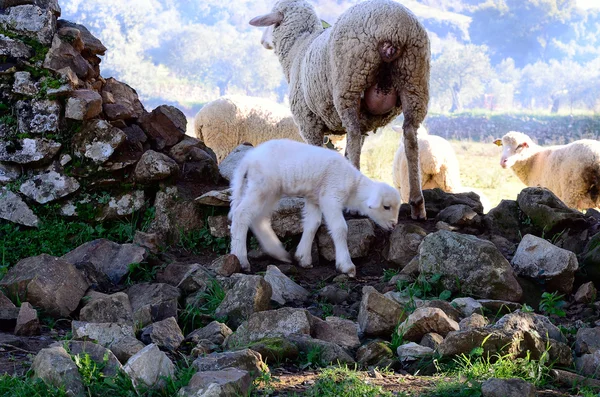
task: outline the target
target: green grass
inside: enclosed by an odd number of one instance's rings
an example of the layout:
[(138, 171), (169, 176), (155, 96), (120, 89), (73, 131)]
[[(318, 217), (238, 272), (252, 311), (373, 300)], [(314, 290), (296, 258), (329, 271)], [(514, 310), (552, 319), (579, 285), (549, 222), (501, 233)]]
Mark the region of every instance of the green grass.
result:
[(313, 345), (308, 351), (304, 352), (300, 352), (299, 358), (300, 368), (304, 369), (309, 368), (314, 368), (323, 367), (327, 364), (323, 360), (322, 355), (323, 351), (323, 347), (318, 345)]
[(212, 279), (205, 291), (198, 295), (196, 302), (187, 304), (180, 313), (179, 320), (183, 333), (186, 334), (196, 329), (206, 325), (204, 320), (208, 317), (212, 319), (222, 321), (226, 319), (218, 318), (215, 315), (216, 310), (225, 297), (226, 293), (220, 283), (216, 279)]
[(219, 238), (212, 236), (207, 221), (202, 229), (185, 232), (181, 229), (180, 234), (179, 247), (193, 254), (198, 254), (207, 249), (219, 254), (226, 254), (229, 248), (230, 240), (229, 238)]
[(478, 383), (454, 381), (450, 382), (443, 380), (436, 384), (436, 386), (432, 389), (419, 394), (420, 397), (482, 397), (481, 385)]
[(371, 385), (365, 382), (361, 376), (354, 370), (349, 369), (346, 365), (339, 367), (334, 367), (323, 369), (314, 385), (302, 395), (312, 397), (392, 397), (392, 393), (384, 390), (379, 386)]

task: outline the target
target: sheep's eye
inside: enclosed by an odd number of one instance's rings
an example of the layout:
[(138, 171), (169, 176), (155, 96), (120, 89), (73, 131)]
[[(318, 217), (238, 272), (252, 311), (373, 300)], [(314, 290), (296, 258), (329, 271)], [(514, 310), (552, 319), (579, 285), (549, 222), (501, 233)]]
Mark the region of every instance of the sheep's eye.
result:
[(519, 144), (516, 148), (516, 150), (519, 150), (523, 148), (523, 144)]
[(383, 206), (384, 210), (390, 210), (391, 208), (391, 206), (384, 206), (384, 208)]

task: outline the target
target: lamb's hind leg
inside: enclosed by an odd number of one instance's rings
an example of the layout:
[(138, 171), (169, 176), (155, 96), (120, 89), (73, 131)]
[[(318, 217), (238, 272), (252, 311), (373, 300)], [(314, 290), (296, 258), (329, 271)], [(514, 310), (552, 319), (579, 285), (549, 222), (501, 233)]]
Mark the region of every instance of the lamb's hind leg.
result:
[(312, 267), (312, 259), (311, 250), (315, 235), (322, 221), (322, 212), (319, 206), (305, 199), (303, 222), (303, 231), (301, 240), (296, 249), (295, 257), (301, 267), (306, 268)]
[(283, 245), (274, 232), (271, 225), (271, 215), (279, 199), (275, 198), (265, 203), (261, 212), (250, 226), (251, 229), (265, 253), (282, 262), (289, 263), (291, 262), (290, 254), (286, 251)]
[(250, 265), (247, 256), (247, 247), (246, 245), (248, 229), (255, 219), (259, 214), (259, 210), (262, 200), (261, 195), (254, 191), (248, 190), (241, 199), (238, 204), (231, 212), (231, 249), (230, 253), (236, 256), (240, 262), (242, 269), (246, 271), (250, 271)]

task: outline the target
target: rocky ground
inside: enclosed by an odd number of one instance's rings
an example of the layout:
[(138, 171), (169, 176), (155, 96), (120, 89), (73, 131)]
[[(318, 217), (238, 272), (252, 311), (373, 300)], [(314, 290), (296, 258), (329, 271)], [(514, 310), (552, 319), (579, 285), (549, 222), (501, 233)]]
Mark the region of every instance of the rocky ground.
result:
[[(529, 188), (485, 214), (476, 194), (447, 194), (438, 190), (424, 191), (429, 221), (413, 222), (407, 205), (402, 206), (398, 228), (387, 234), (367, 219), (347, 213), (350, 251), (359, 271), (355, 280), (335, 272), (333, 244), (323, 226), (314, 242), (312, 270), (277, 263), (262, 254), (254, 238), (249, 240), (252, 271), (244, 275), (236, 258), (225, 254), (228, 250), (228, 179), (249, 146), (240, 146), (218, 166), (211, 149), (184, 134), (185, 118), (178, 109), (163, 105), (147, 113), (131, 86), (100, 76), (100, 57), (107, 49), (84, 27), (59, 19), (60, 9), (55, 0), (13, 0), (1, 2), (0, 27), (0, 269), (0, 373), (0, 396), (217, 396), (252, 395), (367, 396), (383, 395), (416, 396), (592, 396), (600, 390), (597, 370), (600, 362), (600, 306), (595, 287), (600, 281), (600, 212), (570, 210), (546, 189)], [(285, 198), (274, 215), (273, 226), (289, 250), (293, 250), (301, 232), (302, 199)]]

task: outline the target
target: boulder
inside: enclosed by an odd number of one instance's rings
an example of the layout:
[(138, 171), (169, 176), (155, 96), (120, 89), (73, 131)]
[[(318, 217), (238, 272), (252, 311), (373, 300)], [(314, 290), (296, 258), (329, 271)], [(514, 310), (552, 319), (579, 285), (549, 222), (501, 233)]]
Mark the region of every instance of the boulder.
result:
[[(101, 42), (101, 41), (91, 34), (89, 30), (85, 26), (75, 23), (64, 20), (57, 20), (57, 26), (59, 29), (66, 28), (73, 28), (79, 31), (81, 39), (83, 46), (82, 53), (84, 56), (95, 55), (104, 55), (107, 49)], [(111, 78), (106, 80), (108, 84), (108, 80), (115, 80)]]
[(16, 59), (30, 59), (33, 55), (33, 49), (19, 40), (10, 38), (0, 33), (0, 56)]
[(38, 317), (37, 312), (27, 301), (21, 304), (16, 322), (15, 329), (15, 335), (22, 336), (29, 336), (38, 335), (40, 332), (40, 322)]
[(186, 336), (185, 341), (190, 343), (197, 344), (203, 340), (207, 340), (215, 344), (220, 346), (224, 343), (226, 338), (232, 334), (232, 330), (225, 324), (221, 323), (217, 321), (213, 321), (202, 328), (197, 329), (192, 332)]
[(451, 305), (461, 311), (464, 317), (467, 317), (475, 313), (483, 314), (483, 306), (478, 301), (474, 299), (469, 297), (463, 298), (457, 298), (452, 301)]
[(487, 326), (490, 322), (485, 317), (478, 313), (474, 313), (469, 316), (463, 319), (459, 322), (459, 326), (460, 330), (465, 330), (475, 328), (479, 328)]
[(21, 185), (20, 192), (40, 204), (45, 204), (59, 199), (73, 193), (79, 189), (80, 185), (76, 179), (68, 176), (62, 175), (54, 171), (50, 171), (50, 172), (34, 176)]
[(298, 357), (300, 352), (297, 346), (291, 342), (281, 337), (274, 337), (272, 338), (266, 338), (249, 344), (248, 348), (259, 353), (266, 363), (269, 363), (277, 365), (287, 360), (296, 360)]
[(363, 295), (361, 300), (358, 317), (358, 323), (361, 334), (368, 336), (380, 336), (388, 337), (394, 330), (400, 321), (404, 320), (405, 316), (404, 308), (394, 301), (385, 297), (371, 286), (365, 286), (362, 291)]
[(142, 327), (155, 322), (171, 317), (177, 317), (177, 305), (180, 294), (179, 289), (170, 285), (161, 283), (142, 283), (131, 286), (127, 291), (133, 311), (134, 322)]
[(579, 268), (576, 255), (572, 252), (557, 247), (545, 240), (529, 234), (523, 237), (513, 258), (511, 263), (516, 274), (536, 280), (542, 283), (551, 291), (558, 291), (564, 294), (568, 294), (572, 292), (575, 271)]
[(516, 378), (506, 379), (491, 378), (485, 381), (481, 386), (483, 397), (536, 397), (538, 394), (535, 386), (521, 379)]
[(438, 350), (444, 339), (444, 337), (436, 333), (428, 333), (423, 336), (423, 337), (419, 343), (421, 346), (428, 347), (434, 350)]
[(130, 264), (143, 262), (147, 256), (146, 251), (142, 248), (132, 244), (120, 244), (104, 239), (97, 239), (82, 245), (61, 257), (66, 261), (75, 265), (83, 263), (89, 263), (98, 271), (106, 275), (113, 283), (118, 284), (122, 281), (129, 271)]
[(30, 227), (38, 227), (39, 223), (39, 219), (27, 205), (19, 196), (7, 189), (3, 188), (0, 191), (0, 218), (11, 222)]
[(335, 343), (312, 338), (306, 335), (291, 335), (287, 339), (297, 346), (301, 354), (307, 355), (318, 351), (318, 360), (320, 365), (328, 365), (333, 363), (338, 365), (345, 364), (353, 364), (356, 362), (346, 350)]
[(401, 363), (416, 361), (429, 357), (433, 357), (434, 350), (428, 347), (422, 346), (414, 342), (409, 342), (409, 343), (402, 345), (397, 348), (397, 354), (399, 359)]
[(260, 354), (250, 349), (245, 349), (237, 351), (218, 353), (213, 353), (196, 359), (192, 364), (200, 371), (218, 371), (227, 368), (238, 368), (236, 369), (247, 371), (253, 379), (258, 377), (263, 373), (268, 373), (269, 369), (266, 364), (262, 361)]
[(227, 292), (225, 297), (214, 313), (216, 317), (227, 317), (228, 323), (236, 327), (249, 318), (251, 314), (262, 311), (268, 310), (272, 293), (271, 287), (262, 276), (254, 275), (242, 275), (232, 288)]
[(124, 366), (124, 370), (131, 378), (135, 387), (140, 389), (140, 386), (158, 388), (163, 386), (166, 378), (174, 376), (176, 368), (173, 363), (164, 352), (160, 351), (156, 345), (150, 344), (131, 357)]
[(292, 197), (283, 197), (279, 202), (272, 215), (271, 223), (274, 231), (278, 237), (282, 238), (301, 234), (303, 230), (302, 225), (302, 214), (304, 206), (304, 199)]
[(143, 154), (136, 167), (134, 173), (135, 178), (138, 182), (145, 183), (165, 179), (175, 174), (180, 170), (176, 162), (164, 154), (149, 150)]
[(598, 369), (600, 368), (600, 350), (596, 350), (593, 354), (585, 354), (575, 360), (575, 365), (579, 374), (588, 377), (595, 379), (600, 379), (600, 374)]
[(519, 204), (513, 200), (501, 200), (501, 202), (487, 213), (484, 218), (484, 223), (486, 226), (493, 234), (502, 236), (513, 242), (517, 242), (521, 240), (520, 231), (521, 224), (519, 218)]
[(80, 121), (91, 119), (99, 115), (102, 111), (102, 97), (96, 91), (90, 90), (76, 90), (68, 100), (66, 105), (65, 118), (76, 120), (82, 120)]
[(160, 348), (172, 351), (177, 350), (183, 341), (184, 337), (181, 330), (174, 317), (170, 317), (164, 320), (156, 322), (142, 329), (141, 337), (140, 338), (145, 344), (155, 344)]
[(344, 289), (340, 288), (336, 285), (330, 284), (322, 288), (318, 293), (318, 299), (336, 305), (342, 303), (348, 299), (350, 295), (348, 291)]
[(27, 301), (36, 307), (42, 309), (48, 314), (62, 318), (67, 317), (77, 308), (88, 287), (87, 283), (79, 271), (73, 265), (66, 261), (46, 254), (21, 260), (16, 265), (12, 267), (0, 282), (0, 286), (11, 295), (22, 301)]
[(222, 397), (240, 395), (247, 395), (252, 385), (252, 379), (248, 371), (232, 368), (227, 368), (219, 371), (209, 371), (197, 372), (191, 379), (187, 386), (181, 389), (177, 395), (180, 397), (192, 397), (207, 396)]
[[(375, 239), (374, 223), (369, 219), (352, 219), (347, 221), (348, 229), (348, 234), (347, 238), (348, 246), (351, 258), (358, 258), (367, 256)], [(317, 239), (319, 248), (319, 252), (327, 261), (335, 261), (335, 248), (326, 226), (324, 225), (319, 228), (317, 235)]]
[(588, 304), (592, 303), (596, 300), (597, 296), (597, 291), (595, 287), (593, 282), (590, 281), (580, 286), (574, 296), (575, 302), (580, 303)]
[(221, 190), (210, 191), (195, 199), (197, 203), (208, 206), (225, 207), (229, 207), (231, 194), (231, 189), (227, 189)]
[(0, 163), (0, 186), (7, 183), (13, 182), (21, 176), (21, 167), (7, 163)]
[(129, 359), (140, 351), (145, 348), (146, 345), (133, 336), (126, 336), (121, 338), (114, 341), (108, 346), (113, 353), (118, 359), (120, 363), (125, 364)]
[(42, 138), (36, 138), (34, 139), (27, 138), (14, 141), (0, 141), (0, 161), (6, 161), (21, 164), (44, 164), (52, 160), (52, 158), (61, 150), (61, 144), (59, 143)]
[[(222, 256), (218, 258), (209, 265), (208, 268), (213, 271), (219, 276), (228, 277), (235, 273), (241, 272), (241, 265), (238, 258), (235, 255), (229, 254)], [(265, 279), (268, 283), (267, 277), (265, 275)], [(272, 283), (269, 284), (273, 287)]]
[(0, 15), (0, 25), (3, 29), (11, 31), (20, 35), (35, 39), (43, 45), (48, 45), (52, 42), (53, 36), (56, 30), (56, 17), (51, 10), (45, 10), (33, 4), (25, 4), (16, 6), (9, 8), (7, 13)]
[(470, 206), (463, 204), (456, 204), (445, 208), (437, 214), (436, 220), (447, 223), (448, 224), (454, 226), (462, 227), (467, 226), (475, 226), (481, 222), (481, 218)]
[(93, 69), (89, 62), (69, 43), (61, 39), (59, 35), (55, 35), (52, 41), (52, 45), (46, 56), (43, 67), (58, 73), (60, 71), (66, 68), (71, 69), (76, 74), (79, 79), (85, 80), (93, 75)]
[(181, 281), (176, 285), (184, 294), (189, 295), (198, 292), (205, 292), (215, 281), (214, 274), (203, 266), (199, 264), (191, 264), (187, 269), (186, 273), (181, 277)]
[(428, 218), (434, 218), (444, 209), (453, 205), (463, 204), (468, 206), (474, 210), (478, 214), (483, 214), (483, 207), (477, 194), (473, 192), (463, 193), (458, 193), (454, 194), (445, 192), (438, 188), (433, 189), (425, 189), (423, 192), (427, 214)]
[(242, 144), (237, 147), (232, 151), (220, 162), (219, 167), (219, 171), (222, 177), (228, 181), (231, 181), (235, 170), (241, 160), (245, 155), (247, 151), (253, 149), (253, 146), (249, 144)]
[(310, 294), (307, 290), (296, 283), (280, 271), (278, 267), (273, 265), (268, 265), (264, 280), (271, 285), (272, 293), (271, 299), (282, 306), (289, 302), (301, 303), (307, 300)]
[(120, 82), (113, 78), (108, 78), (102, 88), (103, 108), (108, 120), (131, 120), (140, 118), (144, 113), (144, 108), (135, 90), (125, 83)]
[(90, 341), (81, 341), (72, 340), (68, 341), (61, 341), (51, 344), (50, 347), (64, 347), (71, 356), (78, 356), (82, 358), (84, 355), (88, 355), (93, 362), (95, 362), (98, 367), (100, 373), (109, 378), (116, 376), (122, 370), (122, 366), (113, 353), (108, 349)]
[(67, 352), (63, 347), (57, 346), (43, 349), (37, 354), (33, 361), (31, 368), (34, 379), (41, 379), (46, 383), (57, 388), (63, 388), (68, 396), (81, 397), (85, 396), (82, 378), (75, 363)]
[(418, 248), (427, 233), (424, 229), (419, 226), (410, 224), (399, 224), (392, 232), (389, 238), (389, 243), (384, 252), (384, 258), (388, 261), (403, 267), (418, 254)]
[(330, 316), (324, 321), (316, 317), (312, 318), (312, 335), (314, 338), (334, 343), (344, 348), (353, 349), (360, 346), (360, 340), (358, 334), (359, 331), (358, 324), (350, 320), (340, 318), (338, 317)]
[(581, 328), (577, 331), (576, 338), (574, 346), (574, 350), (577, 355), (590, 354), (594, 353), (600, 349), (600, 326), (593, 328)]
[(166, 147), (170, 147), (175, 145), (181, 141), (184, 137), (187, 126), (187, 120), (184, 114), (174, 106), (162, 105), (156, 108), (150, 113), (143, 114), (140, 120), (142, 127), (148, 135), (155, 143), (157, 149), (161, 150)]
[(14, 72), (14, 81), (12, 90), (14, 93), (23, 95), (29, 97), (34, 97), (39, 93), (39, 88), (31, 78), (31, 72), (22, 71), (20, 72)]
[(357, 350), (356, 357), (357, 362), (364, 367), (372, 366), (382, 368), (384, 368), (392, 364), (394, 360), (394, 354), (388, 345), (384, 342), (380, 340), (374, 340), (363, 345)]
[[(207, 154), (211, 158), (214, 160), (215, 166), (217, 159), (215, 153), (209, 148), (200, 140), (196, 138), (186, 135), (183, 140), (174, 146), (169, 150), (169, 156), (180, 164), (182, 164), (189, 161), (190, 152), (194, 149), (199, 149)], [(218, 173), (218, 166), (217, 171)]]
[(403, 323), (398, 326), (398, 334), (402, 336), (404, 340), (417, 342), (421, 340), (425, 334), (433, 332), (445, 336), (450, 332), (459, 330), (460, 328), (458, 323), (451, 319), (441, 310), (437, 308), (427, 308), (423, 307), (415, 310)]
[(119, 219), (133, 214), (137, 211), (139, 211), (146, 205), (146, 198), (143, 190), (137, 190), (130, 193), (123, 193), (117, 196), (111, 197), (109, 202), (102, 208), (102, 214), (95, 220), (102, 221)]
[(114, 294), (92, 300), (83, 307), (80, 311), (79, 319), (84, 322), (105, 323), (116, 323), (129, 325), (133, 325), (133, 313), (129, 298), (124, 292), (119, 292)]
[(105, 163), (113, 154), (118, 147), (126, 140), (126, 136), (123, 131), (113, 126), (104, 120), (92, 120), (85, 123), (83, 129), (73, 136), (72, 141), (75, 155), (91, 159), (94, 163), (99, 164)]
[(182, 230), (188, 233), (200, 230), (204, 227), (203, 216), (203, 207), (197, 204), (192, 200), (187, 200), (180, 197), (177, 187), (168, 187), (163, 191), (159, 191), (156, 195), (154, 204), (155, 210), (155, 216), (149, 228), (149, 232), (155, 233), (166, 243), (176, 244), (180, 241)]
[(419, 249), (419, 271), (425, 275), (442, 274), (441, 281), (444, 287), (453, 292), (459, 292), (465, 295), (485, 298), (502, 299), (517, 301), (521, 299), (523, 292), (508, 262), (491, 242), (480, 239), (476, 237), (442, 230), (426, 236)]
[(79, 321), (73, 321), (71, 325), (72, 329), (73, 339), (96, 341), (100, 346), (109, 347), (121, 339), (135, 337), (133, 326), (129, 325), (113, 323), (91, 323)]

